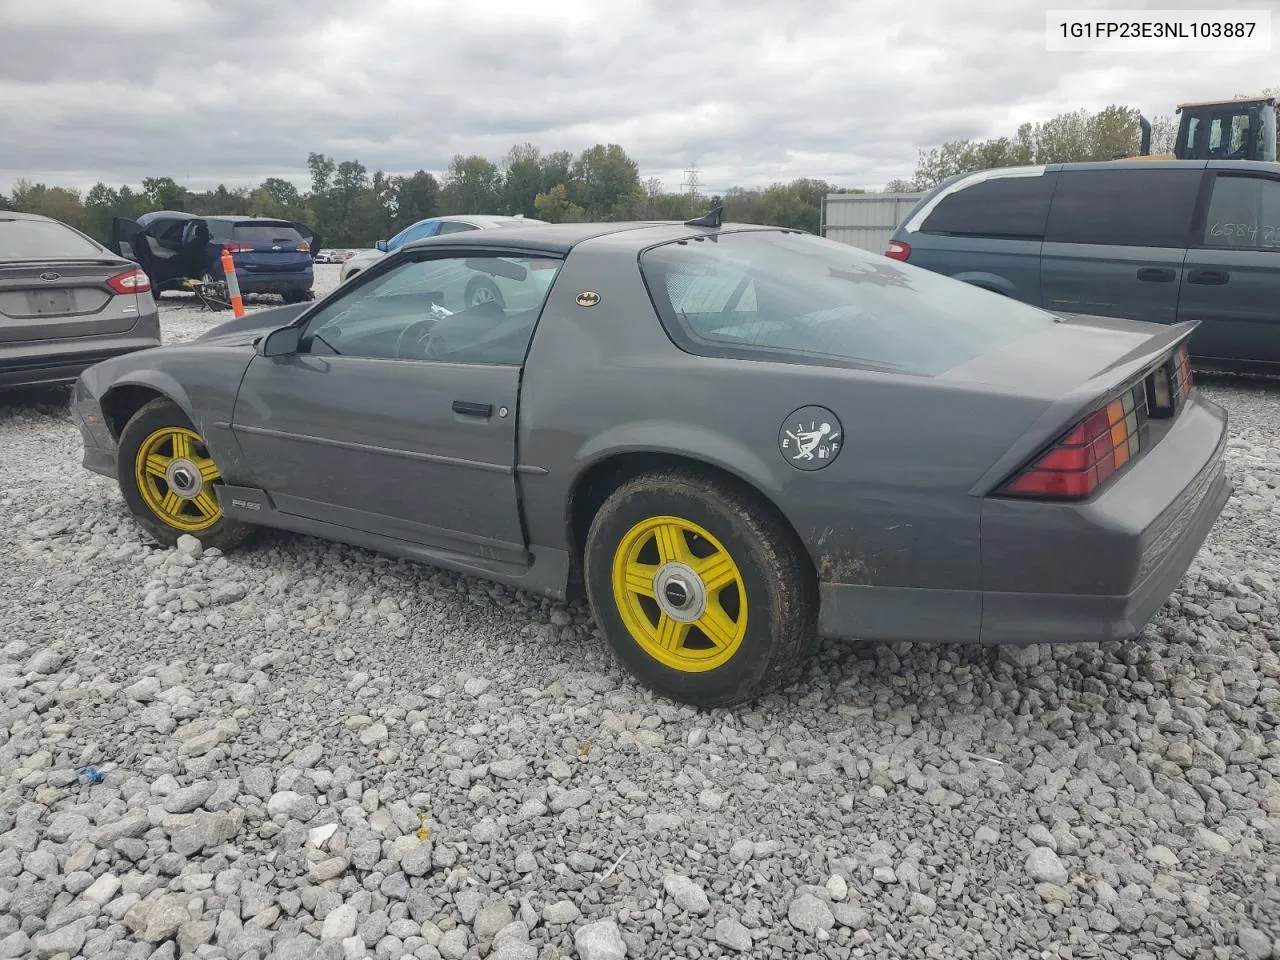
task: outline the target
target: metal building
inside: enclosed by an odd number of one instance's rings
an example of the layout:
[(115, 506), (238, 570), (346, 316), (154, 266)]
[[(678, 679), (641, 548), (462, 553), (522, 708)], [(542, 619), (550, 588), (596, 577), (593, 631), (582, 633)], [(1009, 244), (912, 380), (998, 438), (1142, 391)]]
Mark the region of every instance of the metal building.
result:
[(923, 193), (896, 193), (891, 194), (830, 194), (824, 199), (822, 213), (822, 235), (847, 244), (877, 253), (883, 253), (894, 230), (903, 220)]

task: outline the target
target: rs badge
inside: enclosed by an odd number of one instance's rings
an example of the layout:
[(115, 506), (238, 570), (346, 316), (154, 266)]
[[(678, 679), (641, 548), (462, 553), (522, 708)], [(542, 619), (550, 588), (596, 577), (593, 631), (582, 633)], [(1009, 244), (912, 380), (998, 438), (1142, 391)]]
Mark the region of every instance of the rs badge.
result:
[(795, 468), (806, 471), (814, 471), (826, 467), (837, 457), (842, 446), (843, 436), (840, 422), (833, 412), (822, 406), (807, 406), (794, 411), (783, 424), (778, 435), (779, 448), (784, 458)]

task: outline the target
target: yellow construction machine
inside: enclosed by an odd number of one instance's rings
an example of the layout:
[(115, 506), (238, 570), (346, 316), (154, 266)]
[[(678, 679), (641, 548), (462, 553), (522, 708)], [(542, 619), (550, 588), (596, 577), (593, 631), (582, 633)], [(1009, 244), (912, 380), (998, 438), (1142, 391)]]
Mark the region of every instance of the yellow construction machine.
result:
[(1145, 118), (1139, 117), (1141, 133), (1140, 155), (1124, 159), (1143, 160), (1214, 160), (1219, 159), (1277, 161), (1277, 98), (1269, 96), (1183, 103), (1177, 106), (1178, 130), (1173, 152), (1157, 154), (1150, 154), (1151, 125)]

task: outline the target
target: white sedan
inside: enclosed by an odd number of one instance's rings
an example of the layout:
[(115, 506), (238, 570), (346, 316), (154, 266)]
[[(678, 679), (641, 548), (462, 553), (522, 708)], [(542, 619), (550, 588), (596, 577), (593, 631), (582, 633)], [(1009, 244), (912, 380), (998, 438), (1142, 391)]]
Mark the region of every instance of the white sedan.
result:
[(378, 240), (374, 249), (359, 252), (345, 261), (340, 272), (340, 282), (344, 282), (378, 260), (387, 253), (395, 251), (407, 243), (429, 237), (473, 230), (494, 229), (515, 226), (542, 224), (546, 221), (517, 216), (487, 215), (452, 215), (421, 220), (405, 228), (389, 240)]

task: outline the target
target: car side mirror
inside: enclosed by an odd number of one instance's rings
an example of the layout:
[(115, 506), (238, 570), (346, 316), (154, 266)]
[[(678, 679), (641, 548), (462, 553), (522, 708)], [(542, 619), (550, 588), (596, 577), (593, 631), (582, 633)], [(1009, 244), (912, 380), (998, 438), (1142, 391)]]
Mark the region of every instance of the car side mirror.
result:
[(276, 329), (259, 340), (257, 346), (259, 354), (265, 357), (283, 356), (296, 352), (300, 341), (301, 328), (296, 326), (289, 326)]
[(379, 251), (384, 253), (388, 252), (388, 241), (384, 240), (378, 240), (375, 244), (375, 248)]

